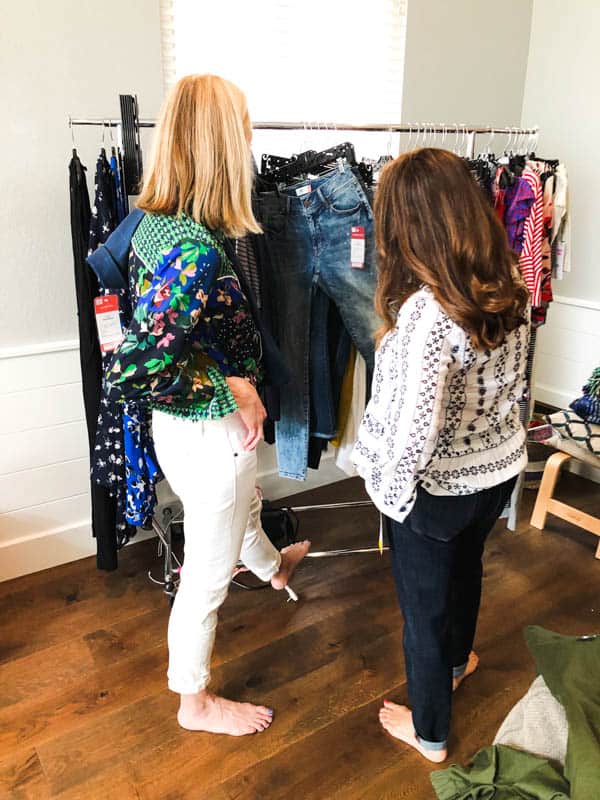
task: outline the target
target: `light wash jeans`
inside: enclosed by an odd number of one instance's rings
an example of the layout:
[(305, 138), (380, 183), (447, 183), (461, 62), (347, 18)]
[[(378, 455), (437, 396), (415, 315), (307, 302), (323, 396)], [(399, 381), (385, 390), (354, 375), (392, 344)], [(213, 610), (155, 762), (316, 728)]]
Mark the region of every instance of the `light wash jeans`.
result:
[(234, 568), (239, 559), (263, 581), (269, 581), (279, 569), (281, 557), (262, 529), (260, 521), (261, 504), (256, 491), (257, 453), (242, 450), (246, 432), (238, 413), (220, 420), (192, 421), (153, 411), (153, 432), (158, 460), (169, 483), (184, 505), (185, 554), (180, 583), (169, 621), (168, 636), (169, 655), (168, 684), (172, 691), (182, 694), (196, 694), (207, 686), (210, 679), (210, 665), (219, 609), (227, 595)]
[[(281, 387), (281, 418), (276, 424), (276, 441), (280, 476), (306, 480), (310, 429), (310, 353), (317, 359), (317, 369), (328, 356), (326, 336), (328, 303), (320, 302), (326, 297), (337, 306), (344, 326), (371, 372), (373, 366), (375, 332), (380, 323), (373, 306), (377, 279), (373, 214), (369, 199), (357, 177), (347, 166), (344, 172), (334, 172), (275, 191), (260, 193), (257, 198), (260, 221), (263, 225), (265, 244), (269, 249), (272, 264), (271, 289), (277, 309), (279, 347), (291, 374), (290, 381)], [(361, 228), (365, 236), (364, 266), (358, 270), (351, 267), (351, 237), (353, 228)], [(331, 403), (331, 381), (327, 371), (321, 368), (320, 385), (313, 388), (313, 398), (326, 412)], [(315, 306), (314, 299), (318, 288), (323, 294)]]

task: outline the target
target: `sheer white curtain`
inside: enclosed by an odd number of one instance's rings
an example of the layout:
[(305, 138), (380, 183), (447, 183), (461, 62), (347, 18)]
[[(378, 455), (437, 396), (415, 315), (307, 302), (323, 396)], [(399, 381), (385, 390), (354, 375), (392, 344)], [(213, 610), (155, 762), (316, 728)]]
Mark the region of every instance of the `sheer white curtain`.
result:
[[(236, 83), (247, 95), (251, 118), (263, 121), (319, 121), (323, 130), (283, 134), (255, 133), (255, 150), (287, 154), (304, 148), (330, 144), (347, 137), (331, 130), (333, 123), (400, 122), (407, 0), (220, 0), (162, 0), (163, 68), (167, 87), (184, 74), (207, 72), (220, 75)], [(394, 146), (387, 135), (381, 135), (375, 150)], [(352, 134), (352, 140), (360, 151), (362, 141), (373, 144), (374, 134), (369, 139)]]

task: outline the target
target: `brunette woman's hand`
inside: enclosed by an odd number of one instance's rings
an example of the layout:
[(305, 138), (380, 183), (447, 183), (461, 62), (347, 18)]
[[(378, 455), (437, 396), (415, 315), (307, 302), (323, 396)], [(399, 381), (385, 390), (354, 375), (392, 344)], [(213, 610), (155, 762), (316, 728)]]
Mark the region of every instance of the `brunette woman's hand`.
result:
[(263, 424), (267, 416), (265, 409), (254, 386), (245, 379), (237, 377), (231, 377), (226, 379), (227, 384), (236, 402), (240, 416), (248, 432), (242, 448), (247, 451), (252, 451), (264, 437)]

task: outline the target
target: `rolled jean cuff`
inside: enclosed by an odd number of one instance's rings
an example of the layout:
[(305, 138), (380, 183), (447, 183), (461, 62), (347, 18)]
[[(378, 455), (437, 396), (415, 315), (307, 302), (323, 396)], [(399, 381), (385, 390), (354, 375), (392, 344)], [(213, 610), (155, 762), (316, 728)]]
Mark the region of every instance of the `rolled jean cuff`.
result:
[(467, 665), (467, 661), (465, 663), (459, 666), (455, 667), (453, 667), (452, 674), (453, 678), (459, 678), (463, 676), (466, 670)]
[(168, 678), (168, 686), (169, 690), (181, 695), (190, 695), (197, 694), (206, 689), (210, 682), (210, 674), (207, 673), (205, 678), (190, 682), (182, 682)]
[(438, 742), (434, 742), (428, 741), (419, 736), (415, 731), (416, 738), (420, 745), (425, 749), (431, 751), (441, 751), (447, 748), (447, 741)]
[(265, 569), (251, 568), (246, 564), (244, 565), (247, 567), (264, 583), (269, 583), (274, 576), (280, 570), (282, 558), (281, 553), (277, 550), (277, 557), (273, 559), (273, 561), (271, 565)]

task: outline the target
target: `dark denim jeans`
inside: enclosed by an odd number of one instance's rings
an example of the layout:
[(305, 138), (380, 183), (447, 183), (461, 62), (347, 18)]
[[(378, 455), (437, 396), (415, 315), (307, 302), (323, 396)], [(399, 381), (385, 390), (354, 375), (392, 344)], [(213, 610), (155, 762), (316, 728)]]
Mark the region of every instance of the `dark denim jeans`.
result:
[(466, 496), (433, 496), (419, 486), (415, 505), (403, 524), (387, 518), (393, 569), (398, 597), (404, 620), (403, 638), (409, 697), (415, 731), (423, 744), (430, 749), (444, 749), (450, 725), (452, 678), (462, 674), (473, 645), (480, 603), (482, 580), (482, 556), (486, 539), (502, 511), (515, 483), (514, 477), (503, 484)]
[[(363, 188), (349, 167), (342, 172), (338, 171), (276, 191), (259, 194), (257, 200), (259, 215), (270, 251), (273, 268), (272, 280), (279, 321), (277, 336), (283, 356), (293, 376), (281, 393), (281, 418), (277, 424), (277, 443), (279, 471), (282, 476), (303, 480), (306, 476), (309, 440), (311, 315), (315, 336), (320, 337), (327, 326), (320, 315), (327, 313), (326, 303), (320, 303), (315, 315), (311, 313), (312, 300), (318, 287), (337, 307), (348, 332), (371, 370), (374, 359), (374, 333), (379, 322), (372, 306), (376, 284), (375, 251), (372, 210)], [(351, 268), (351, 229), (354, 225), (364, 227), (366, 241), (364, 269)], [(326, 349), (318, 339), (311, 344), (315, 352), (325, 353)], [(332, 392), (325, 374), (318, 391)]]
[(343, 380), (350, 355), (352, 341), (335, 306), (324, 292), (318, 287), (312, 298), (310, 341), (310, 395), (311, 403), (310, 426), (310, 435), (321, 439), (332, 440), (337, 434), (337, 417)]

